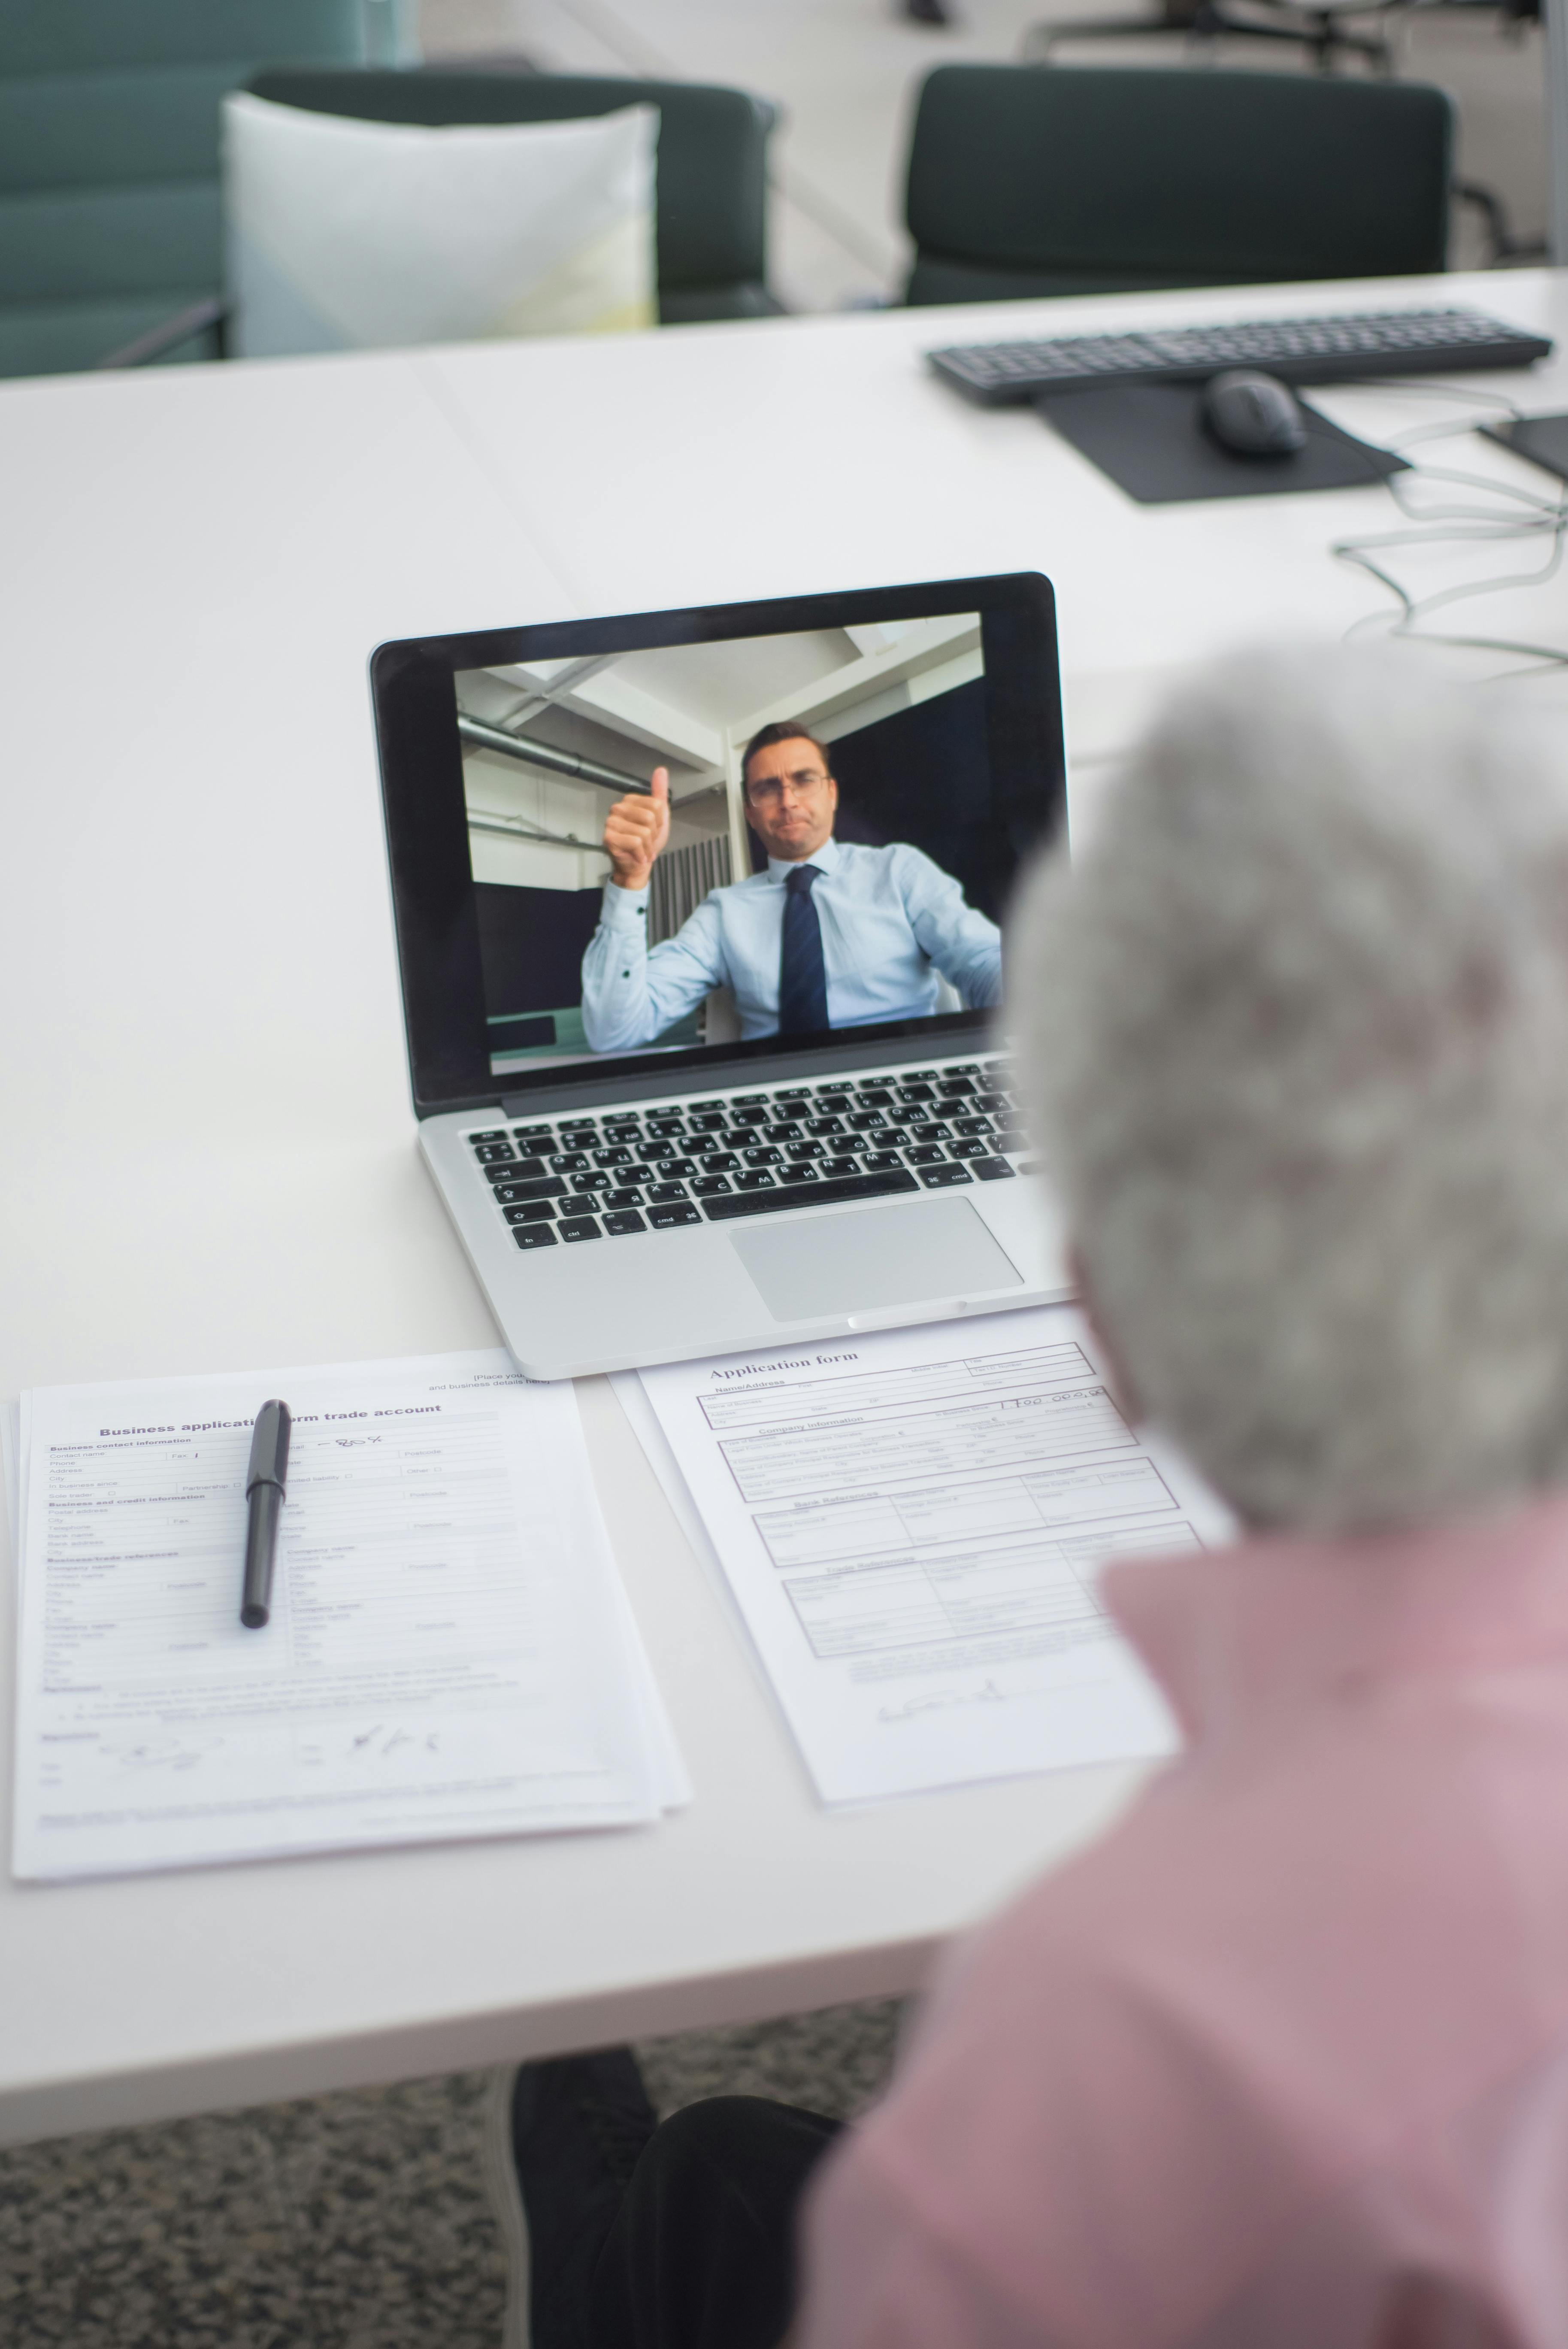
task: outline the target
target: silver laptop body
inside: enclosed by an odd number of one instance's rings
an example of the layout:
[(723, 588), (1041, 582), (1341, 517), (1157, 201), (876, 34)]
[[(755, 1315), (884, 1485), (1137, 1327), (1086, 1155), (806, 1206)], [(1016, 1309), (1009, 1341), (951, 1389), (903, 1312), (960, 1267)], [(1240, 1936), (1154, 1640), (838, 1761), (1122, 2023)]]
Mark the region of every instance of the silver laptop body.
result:
[[(1062, 823), (1064, 790), (1053, 603), (1047, 582), (1025, 574), (403, 642), (377, 651), (372, 675), (409, 1059), (422, 1152), (511, 1351), (528, 1374), (550, 1379), (684, 1358), (852, 1338), (857, 1330), (1049, 1301), (1068, 1292), (991, 1020), (996, 986), (958, 973), (985, 1001), (969, 1004), (942, 968), (948, 925), (984, 957), (1022, 860)], [(830, 761), (837, 812), (823, 909), (829, 1026), (781, 1039), (777, 956), (787, 858), (764, 864), (745, 775), (747, 743), (780, 724)], [(657, 1034), (595, 1050), (603, 979), (604, 815), (660, 764), (670, 774), (671, 833), (646, 893), (647, 968), (686, 991)], [(713, 936), (721, 891), (735, 945), (694, 1005), (695, 947), (658, 957), (661, 945)], [(901, 943), (893, 876), (916, 942)]]

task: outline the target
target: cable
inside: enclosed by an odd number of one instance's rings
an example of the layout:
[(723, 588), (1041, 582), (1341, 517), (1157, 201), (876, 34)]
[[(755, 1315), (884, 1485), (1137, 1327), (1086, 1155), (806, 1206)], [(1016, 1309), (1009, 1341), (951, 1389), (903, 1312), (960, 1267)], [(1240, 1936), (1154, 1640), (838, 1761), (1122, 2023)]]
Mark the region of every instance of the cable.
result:
[[(1568, 481), (1554, 499), (1525, 486), (1413, 460), (1406, 452), (1473, 430), (1474, 415), (1412, 428), (1388, 440), (1387, 453), (1406, 460), (1400, 471), (1377, 476), (1398, 511), (1413, 527), (1336, 542), (1330, 550), (1335, 558), (1358, 567), (1395, 599), (1397, 611), (1367, 613), (1346, 632), (1346, 641), (1381, 626), (1387, 637), (1519, 656), (1529, 665), (1490, 680), (1497, 684), (1568, 665), (1568, 649), (1504, 638), (1429, 629), (1421, 623), (1452, 604), (1507, 590), (1544, 585), (1562, 568), (1568, 535)], [(1539, 568), (1496, 574), (1416, 595), (1380, 558), (1398, 550), (1538, 539), (1549, 541), (1545, 560)], [(1404, 383), (1378, 388), (1458, 401), (1523, 421), (1522, 409), (1504, 395), (1473, 388)], [(1417, 501), (1438, 485), (1480, 492), (1491, 502), (1424, 504)]]

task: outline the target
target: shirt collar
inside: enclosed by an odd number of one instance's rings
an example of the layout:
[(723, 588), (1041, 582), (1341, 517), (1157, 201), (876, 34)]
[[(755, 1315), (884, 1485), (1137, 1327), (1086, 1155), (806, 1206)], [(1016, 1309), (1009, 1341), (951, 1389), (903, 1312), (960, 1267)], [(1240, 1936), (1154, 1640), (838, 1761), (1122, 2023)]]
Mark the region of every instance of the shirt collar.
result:
[(836, 841), (831, 836), (810, 858), (800, 860), (782, 860), (769, 857), (768, 861), (768, 875), (771, 881), (782, 885), (789, 874), (803, 863), (816, 866), (826, 874), (834, 870), (840, 859), (840, 852)]
[(1377, 1535), (1316, 1538), (1285, 1535), (1255, 1537), (1222, 1552), (1115, 1562), (1101, 1579), (1105, 1603), (1160, 1682), (1190, 1741), (1210, 1744), (1259, 1729), (1276, 1732), (1285, 1713), (1305, 1712), (1352, 1689), (1398, 1677), (1439, 1676), (1568, 1658), (1568, 1493), (1557, 1490), (1476, 1519)]

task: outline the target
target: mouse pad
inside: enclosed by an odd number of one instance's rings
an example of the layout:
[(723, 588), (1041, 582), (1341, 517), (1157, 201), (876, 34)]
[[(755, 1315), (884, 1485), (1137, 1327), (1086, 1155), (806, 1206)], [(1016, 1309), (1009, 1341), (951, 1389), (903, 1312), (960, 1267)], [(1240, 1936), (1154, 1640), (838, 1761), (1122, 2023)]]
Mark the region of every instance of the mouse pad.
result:
[(1242, 457), (1220, 448), (1202, 424), (1202, 385), (1142, 384), (1101, 385), (1039, 395), (1035, 404), (1045, 419), (1134, 501), (1147, 504), (1320, 491), (1370, 484), (1408, 468), (1404, 460), (1344, 432), (1304, 401), (1301, 406), (1310, 438), (1301, 450), (1280, 457)]

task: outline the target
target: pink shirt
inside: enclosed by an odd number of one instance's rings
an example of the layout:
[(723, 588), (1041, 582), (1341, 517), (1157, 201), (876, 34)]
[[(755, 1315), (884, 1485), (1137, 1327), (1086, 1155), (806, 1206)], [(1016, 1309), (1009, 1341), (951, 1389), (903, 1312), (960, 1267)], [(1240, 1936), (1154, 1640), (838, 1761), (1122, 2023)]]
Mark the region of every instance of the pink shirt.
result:
[(800, 2349), (1568, 2349), (1568, 1495), (1481, 1524), (1335, 1543), (1269, 1537), (1217, 1555), (1119, 1563), (1105, 1574), (1106, 1600), (1174, 1704), (1186, 1749), (1100, 1843), (1030, 1891), (949, 1959), (888, 2097), (827, 2166), (810, 2203)]

